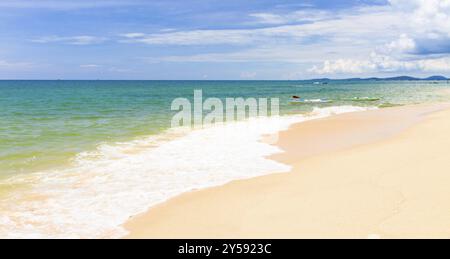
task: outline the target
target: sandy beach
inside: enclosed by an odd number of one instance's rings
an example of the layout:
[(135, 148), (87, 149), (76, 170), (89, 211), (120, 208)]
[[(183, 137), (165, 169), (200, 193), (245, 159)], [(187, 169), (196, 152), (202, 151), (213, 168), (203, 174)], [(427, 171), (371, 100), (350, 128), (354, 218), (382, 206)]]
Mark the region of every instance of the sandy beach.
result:
[(130, 232), (129, 238), (450, 238), (450, 153), (448, 149), (450, 145), (450, 104), (399, 107), (347, 114), (297, 124), (281, 134), (278, 144), (285, 152), (270, 158), (292, 166), (291, 173), (270, 175), (243, 181), (236, 181), (224, 186), (185, 194), (158, 206), (144, 214), (132, 218), (125, 226)]

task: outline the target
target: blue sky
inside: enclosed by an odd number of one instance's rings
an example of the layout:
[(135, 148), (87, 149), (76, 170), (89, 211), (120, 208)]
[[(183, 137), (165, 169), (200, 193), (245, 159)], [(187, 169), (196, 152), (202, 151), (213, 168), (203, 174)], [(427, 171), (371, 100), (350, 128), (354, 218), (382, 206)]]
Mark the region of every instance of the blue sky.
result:
[(226, 0), (20, 0), (1, 0), (0, 8), (0, 79), (300, 79), (324, 77), (342, 78), (349, 77), (408, 75), (425, 76), (435, 74), (450, 75), (450, 0), (346, 0), (336, 1), (314, 0)]

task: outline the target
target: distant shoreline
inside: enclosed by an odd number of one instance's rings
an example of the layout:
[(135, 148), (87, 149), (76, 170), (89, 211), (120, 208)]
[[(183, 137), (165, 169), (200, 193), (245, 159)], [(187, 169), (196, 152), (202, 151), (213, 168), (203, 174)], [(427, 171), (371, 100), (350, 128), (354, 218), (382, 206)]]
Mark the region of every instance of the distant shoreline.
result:
[(287, 82), (291, 81), (298, 82), (307, 82), (342, 81), (450, 81), (450, 78), (443, 76), (432, 76), (424, 78), (415, 77), (409, 76), (398, 76), (396, 77), (380, 77), (358, 78), (351, 78), (339, 79), (327, 78), (305, 79), (294, 79), (290, 80), (276, 79), (254, 80), (244, 79), (210, 79), (206, 80), (202, 79), (143, 79), (0, 79), (0, 81), (174, 81), (187, 82), (191, 81), (210, 82), (218, 81), (237, 82), (241, 81), (252, 82), (262, 82), (266, 81), (268, 82), (272, 81), (277, 82)]
[(319, 79), (303, 80), (306, 81), (446, 81), (450, 80), (450, 78), (443, 76), (437, 75), (439, 76), (432, 76), (424, 78), (422, 78), (407, 76), (390, 77), (384, 78), (375, 77), (365, 78), (355, 78), (339, 79), (335, 79), (323, 78)]

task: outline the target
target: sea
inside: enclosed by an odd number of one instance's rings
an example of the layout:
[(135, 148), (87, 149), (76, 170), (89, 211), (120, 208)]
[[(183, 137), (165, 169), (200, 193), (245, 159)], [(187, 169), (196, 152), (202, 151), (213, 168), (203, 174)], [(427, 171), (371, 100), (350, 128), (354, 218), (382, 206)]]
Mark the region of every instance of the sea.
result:
[[(266, 158), (283, 150), (261, 141), (262, 137), (288, 129), (292, 124), (349, 112), (360, 112), (397, 106), (450, 101), (450, 84), (446, 81), (390, 81), (368, 80), (286, 81), (60, 81), (0, 81), (0, 238), (120, 238), (127, 234), (122, 225), (132, 217), (185, 192), (222, 185), (231, 181), (275, 173), (289, 173), (290, 167)], [(204, 100), (208, 98), (257, 98), (279, 99), (279, 116), (258, 116), (202, 128), (172, 127), (170, 122), (178, 111), (170, 109), (175, 98), (193, 99), (195, 90), (202, 90)]]

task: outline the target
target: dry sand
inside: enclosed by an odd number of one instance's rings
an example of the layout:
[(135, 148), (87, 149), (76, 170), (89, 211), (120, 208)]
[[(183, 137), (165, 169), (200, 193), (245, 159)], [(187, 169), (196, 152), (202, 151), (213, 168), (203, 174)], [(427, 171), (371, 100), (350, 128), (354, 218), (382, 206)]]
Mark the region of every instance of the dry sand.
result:
[(324, 119), (297, 124), (287, 131), (281, 133), (278, 145), (287, 152), (271, 158), (293, 166), (292, 172), (284, 174), (275, 174), (247, 180), (233, 182), (224, 186), (185, 194), (178, 197), (130, 220), (125, 226), (130, 232), (129, 238), (418, 238), (450, 238), (450, 105), (400, 107), (359, 113), (346, 114)]

